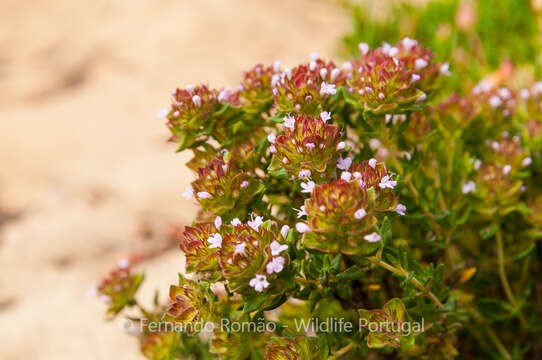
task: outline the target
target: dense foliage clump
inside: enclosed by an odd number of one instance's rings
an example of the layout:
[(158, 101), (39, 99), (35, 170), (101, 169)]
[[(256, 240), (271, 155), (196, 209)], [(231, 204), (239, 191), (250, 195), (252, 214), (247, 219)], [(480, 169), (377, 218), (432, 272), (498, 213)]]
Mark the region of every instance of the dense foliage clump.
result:
[[(318, 58), (290, 69), (277, 62), (269, 66), (258, 65), (246, 73), (237, 89), (214, 90), (203, 85), (174, 90), (171, 107), (167, 114), (168, 125), (179, 151), (193, 151), (189, 165), (196, 177), (184, 195), (197, 201), (202, 208), (194, 224), (186, 227), (179, 244), (186, 257), (186, 269), (171, 288), (168, 302), (149, 310), (139, 306), (134, 296), (142, 278), (132, 275), (124, 262), (98, 290), (114, 316), (127, 307), (140, 307), (141, 317), (133, 319), (144, 355), (150, 359), (334, 359), (391, 358), (436, 359), (464, 358), (527, 359), (542, 355), (535, 341), (541, 334), (542, 284), (541, 280), (542, 192), (541, 170), (542, 130), (542, 84), (530, 78), (488, 77), (461, 94), (445, 94), (453, 65), (435, 61), (433, 53), (415, 40), (406, 37), (395, 44), (372, 48), (361, 42), (355, 58), (340, 65)], [(316, 321), (355, 325), (308, 328), (298, 324)], [(248, 329), (223, 325), (235, 323), (249, 324)], [(156, 330), (156, 323), (175, 326)]]

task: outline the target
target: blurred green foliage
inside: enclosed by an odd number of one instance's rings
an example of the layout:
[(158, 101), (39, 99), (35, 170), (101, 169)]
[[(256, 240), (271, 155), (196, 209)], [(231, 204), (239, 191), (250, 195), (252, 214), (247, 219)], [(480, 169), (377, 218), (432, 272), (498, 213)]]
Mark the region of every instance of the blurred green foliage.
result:
[(418, 7), (406, 1), (391, 3), (385, 17), (372, 16), (372, 7), (360, 5), (348, 5), (352, 12), (353, 30), (343, 40), (349, 55), (357, 55), (359, 42), (366, 42), (372, 47), (380, 46), (384, 42), (393, 43), (405, 37), (414, 38), (433, 50), (437, 61), (450, 61), (452, 73), (448, 83), (453, 90), (470, 88), (485, 75), (498, 68), (503, 61), (509, 61), (518, 66), (527, 64), (534, 65), (535, 75), (542, 75), (540, 68), (540, 35), (538, 21), (539, 14), (532, 8), (529, 0), (435, 0)]

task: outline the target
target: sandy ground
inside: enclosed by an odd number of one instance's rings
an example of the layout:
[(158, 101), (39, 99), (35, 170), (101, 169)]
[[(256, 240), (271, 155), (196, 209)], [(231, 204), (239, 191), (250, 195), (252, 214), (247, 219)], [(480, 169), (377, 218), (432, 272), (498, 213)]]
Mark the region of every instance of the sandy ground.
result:
[[(0, 8), (0, 359), (140, 359), (135, 340), (119, 329), (119, 323), (103, 323), (104, 305), (87, 295), (89, 288), (118, 260), (133, 252), (163, 247), (167, 242), (167, 229), (170, 224), (185, 224), (191, 222), (196, 206), (179, 196), (193, 176), (183, 167), (188, 155), (174, 153), (174, 146), (165, 142), (168, 136), (163, 120), (155, 119), (156, 111), (168, 104), (170, 91), (175, 87), (206, 80), (215, 87), (237, 84), (243, 71), (259, 61), (268, 62), (278, 59), (289, 65), (307, 59), (311, 50), (330, 57), (337, 53), (338, 39), (349, 27), (348, 19), (336, 5), (326, 0), (179, 0), (145, 1), (1, 0)], [(175, 246), (168, 251), (138, 266), (148, 274), (142, 300), (148, 299), (156, 286), (165, 290), (183, 267), (183, 256)]]

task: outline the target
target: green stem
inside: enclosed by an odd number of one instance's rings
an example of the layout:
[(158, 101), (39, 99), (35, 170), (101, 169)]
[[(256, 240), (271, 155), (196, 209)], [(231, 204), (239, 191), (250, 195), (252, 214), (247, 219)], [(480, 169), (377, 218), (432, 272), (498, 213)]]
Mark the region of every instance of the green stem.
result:
[(483, 318), (475, 309), (471, 311), (476, 321), (483, 327), (486, 332), (488, 337), (489, 337), (505, 360), (511, 360), (511, 356), (507, 349), (504, 346), (498, 337), (492, 329), (486, 322)]
[(356, 343), (352, 342), (351, 343), (340, 349), (336, 352), (334, 352), (336, 353), (327, 359), (330, 360), (334, 360), (339, 359), (339, 358), (347, 353), (355, 347), (356, 347)]
[(515, 298), (509, 283), (506, 274), (505, 267), (504, 250), (502, 236), (500, 229), (498, 229), (495, 234), (497, 248), (498, 268), (499, 275), (502, 287), (509, 302), (519, 314), (519, 320), (522, 327), (525, 328), (527, 327), (527, 323), (521, 312), (521, 310)]
[[(372, 257), (368, 259), (376, 265), (381, 267), (393, 273), (397, 274), (406, 278), (409, 278), (410, 274), (409, 272), (402, 268), (396, 267), (384, 261), (377, 257)], [(423, 285), (420, 281), (413, 277), (410, 277), (410, 282), (426, 296), (439, 308), (443, 306), (442, 302), (438, 298), (438, 297)]]

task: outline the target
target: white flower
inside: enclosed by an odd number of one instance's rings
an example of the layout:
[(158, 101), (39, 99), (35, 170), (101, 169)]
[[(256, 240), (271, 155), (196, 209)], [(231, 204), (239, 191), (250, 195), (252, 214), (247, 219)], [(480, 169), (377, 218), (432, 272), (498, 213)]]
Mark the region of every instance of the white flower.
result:
[(306, 224), (301, 222), (297, 223), (296, 224), (296, 230), (301, 233), (306, 233), (304, 232), (310, 231), (310, 227)]
[(341, 70), (337, 68), (336, 68), (332, 70), (330, 76), (330, 80), (333, 81), (340, 75)]
[(351, 180), (352, 176), (353, 175), (349, 172), (347, 171), (343, 171), (341, 175), (341, 179), (349, 182)]
[(370, 48), (368, 44), (363, 42), (361, 43), (359, 43), (358, 47), (362, 55), (366, 55), (368, 52)]
[(326, 122), (331, 119), (331, 114), (332, 113), (328, 112), (325, 111), (320, 113), (320, 117), (322, 120), (322, 121)]
[(442, 75), (448, 76), (452, 74), (451, 73), (449, 69), (450, 66), (449, 63), (445, 63), (440, 66), (439, 73)]
[(217, 216), (214, 221), (215, 228), (218, 230), (221, 226), (222, 224), (222, 220), (220, 216)]
[(307, 177), (307, 178), (311, 176), (311, 171), (307, 169), (303, 169), (299, 171), (298, 177), (301, 178)]
[(288, 249), (288, 245), (278, 243), (275, 239), (270, 245), (271, 252), (273, 256), (277, 256), (278, 255), (283, 251), (287, 250)]
[(491, 143), (491, 146), (494, 151), (498, 151), (500, 148), (500, 144), (497, 142), (495, 141)]
[(507, 175), (508, 174), (511, 172), (512, 168), (512, 166), (508, 164), (504, 166), (503, 169), (503, 174)]
[(167, 108), (162, 108), (157, 112), (156, 116), (158, 119), (162, 119), (166, 117), (167, 116), (169, 112)]
[(246, 243), (241, 242), (241, 243), (236, 244), (235, 247), (234, 254), (239, 254), (244, 255), (245, 253)]
[(306, 146), (305, 147), (311, 150), (315, 148), (316, 147), (314, 143), (308, 143), (304, 145)]
[(358, 180), (362, 178), (362, 176), (360, 172), (357, 171), (352, 174), (354, 178)]
[(277, 151), (275, 146), (273, 145), (272, 144), (269, 148), (269, 150), (271, 153), (275, 153)]
[(306, 216), (307, 214), (305, 210), (305, 206), (303, 204), (300, 208), (300, 209), (293, 208), (293, 210), (297, 212), (297, 218), (301, 218), (302, 216)]
[(198, 192), (197, 195), (198, 198), (201, 199), (208, 199), (212, 197), (212, 195), (208, 192)]
[(412, 47), (416, 46), (418, 42), (415, 40), (408, 37), (405, 37), (401, 42), (404, 48), (408, 51), (409, 51), (413, 48)]
[(280, 75), (278, 74), (273, 74), (271, 80), (271, 87), (275, 88), (276, 84), (278, 83), (280, 79)]
[(311, 61), (309, 64), (309, 68), (312, 72), (313, 71), (316, 69), (317, 65), (315, 61)]
[(377, 164), (377, 160), (373, 158), (372, 158), (368, 161), (368, 165), (372, 168), (375, 169), (375, 168)]
[(315, 186), (315, 184), (313, 181), (309, 181), (306, 183), (302, 183), (300, 184), (303, 190), (300, 192), (305, 193), (312, 193), (313, 190)]
[(352, 163), (352, 159), (349, 157), (344, 158), (344, 160), (341, 156), (338, 160), (337, 168), (338, 168), (341, 170), (348, 170), (350, 167)]
[(396, 212), (400, 215), (402, 216), (405, 215), (406, 211), (406, 206), (402, 204), (398, 204), (394, 210)]
[(479, 159), (476, 159), (474, 162), (474, 169), (477, 170), (481, 167), (482, 163), (483, 162)]
[(127, 269), (130, 265), (130, 263), (128, 259), (122, 259), (118, 261), (118, 267), (121, 269)]
[(354, 213), (354, 217), (359, 220), (363, 219), (367, 214), (366, 210), (362, 208), (360, 208)]
[(289, 128), (290, 130), (294, 130), (295, 126), (295, 122), (296, 122), (294, 117), (288, 115), (283, 118), (284, 121), (283, 126)]
[(328, 70), (326, 68), (322, 68), (321, 70), (320, 68), (320, 76), (323, 78), (321, 79), (325, 79), (327, 75)]
[(337, 146), (337, 150), (339, 151), (344, 149), (346, 147), (346, 143), (343, 141), (341, 141)]
[(273, 62), (273, 71), (275, 72), (279, 72), (280, 70), (281, 65), (281, 61), (277, 60)]
[(194, 191), (193, 189), (190, 185), (186, 187), (185, 192), (182, 193), (182, 196), (187, 199), (189, 199), (193, 197), (194, 193)]
[(281, 234), (284, 239), (286, 239), (287, 235), (288, 235), (290, 228), (288, 225), (283, 225), (280, 231)]
[(387, 124), (391, 121), (392, 117), (392, 115), (390, 114), (386, 114), (385, 117), (385, 123)]
[(422, 93), (416, 100), (417, 103), (422, 102), (427, 98), (427, 95), (424, 93)]
[(541, 81), (537, 81), (532, 88), (532, 93), (535, 95), (539, 95), (537, 94), (542, 93), (542, 83)]
[(524, 88), (520, 90), (520, 97), (525, 100), (529, 98), (530, 97), (530, 93), (529, 90)]
[(248, 187), (249, 183), (249, 182), (245, 180), (243, 181), (242, 181), (241, 185), (240, 183), (241, 188), (245, 188)]
[(511, 97), (511, 93), (509, 89), (504, 87), (502, 89), (501, 87), (498, 91), (499, 96), (503, 99), (509, 99)]
[(411, 78), (411, 82), (416, 82), (420, 80), (421, 78), (421, 76), (417, 74), (412, 74)]
[(272, 144), (274, 144), (276, 140), (276, 135), (273, 133), (272, 133), (267, 136), (267, 140)]
[(364, 236), (364, 239), (369, 242), (377, 242), (381, 240), (381, 238), (379, 234), (375, 232), (372, 233)]
[(292, 70), (290, 68), (286, 68), (284, 71), (284, 73), (288, 79), (289, 80), (291, 80), (292, 76)]
[(393, 180), (392, 180), (390, 175), (385, 175), (381, 180), (379, 184), (379, 187), (382, 189), (388, 188), (393, 189), (397, 184), (397, 182)]
[(376, 149), (380, 148), (382, 144), (381, 144), (380, 140), (379, 140), (375, 138), (369, 140), (369, 145), (373, 150)]
[(197, 95), (194, 95), (192, 98), (192, 103), (193, 101), (194, 105), (198, 107), (201, 106), (202, 102), (201, 97)]
[(320, 95), (322, 95), (322, 96), (327, 94), (332, 95), (336, 94), (336, 91), (335, 84), (327, 84), (326, 82), (322, 82), (320, 91)]
[(342, 69), (343, 69), (348, 72), (351, 72), (353, 70), (352, 63), (349, 61), (342, 63)]
[(227, 100), (231, 93), (230, 89), (226, 88), (224, 88), (219, 92), (218, 99), (219, 102), (223, 102)]
[(488, 101), (491, 106), (491, 107), (496, 108), (502, 105), (502, 101), (498, 96), (494, 95), (490, 97)]
[(209, 248), (220, 248), (222, 244), (222, 237), (219, 233), (215, 233), (208, 238), (208, 242), (212, 245), (209, 246)]
[(415, 68), (418, 70), (425, 68), (428, 64), (428, 63), (425, 59), (419, 58), (415, 60)]
[(268, 274), (279, 273), (283, 270), (284, 266), (285, 260), (284, 258), (279, 256), (272, 259), (272, 261), (267, 264), (266, 269), (266, 270)]
[(476, 183), (473, 181), (468, 181), (468, 182), (463, 184), (462, 186), (462, 190), (463, 194), (467, 194), (476, 191)]
[(282, 163), (287, 164), (288, 162), (288, 158), (284, 157), (282, 160)]
[(242, 225), (242, 223), (238, 218), (234, 218), (231, 222), (231, 225), (236, 226)]
[(256, 292), (261, 292), (266, 288), (269, 286), (269, 282), (266, 279), (266, 275), (256, 274), (254, 278), (250, 280), (249, 285), (250, 286), (254, 288)]
[(252, 218), (253, 216), (252, 214), (251, 216), (252, 220), (248, 221), (247, 223), (253, 230), (258, 231), (259, 227), (263, 224), (263, 217), (259, 216), (254, 217), (256, 218)]
[(526, 167), (532, 164), (532, 159), (530, 157), (525, 157), (527, 158), (523, 159), (522, 164), (525, 168)]

